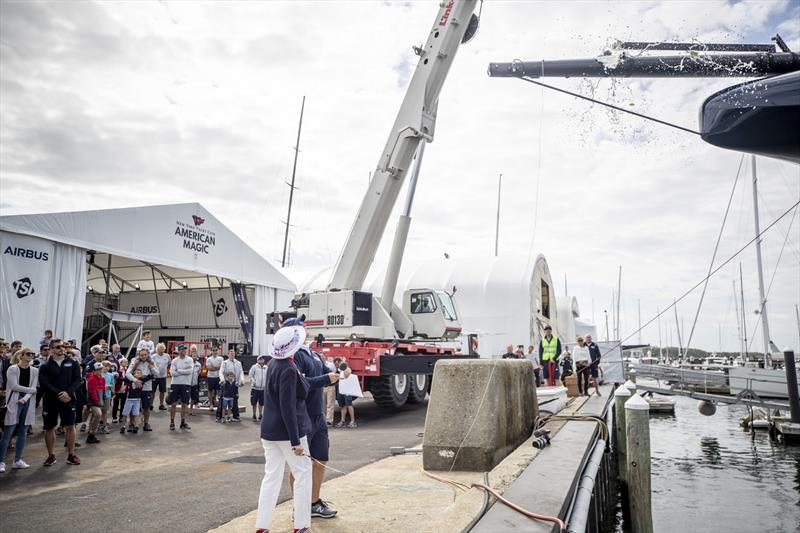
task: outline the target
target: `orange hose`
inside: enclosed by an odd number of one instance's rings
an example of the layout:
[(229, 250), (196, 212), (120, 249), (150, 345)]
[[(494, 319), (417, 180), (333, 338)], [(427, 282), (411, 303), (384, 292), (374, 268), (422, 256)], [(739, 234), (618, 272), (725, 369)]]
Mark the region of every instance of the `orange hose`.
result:
[(534, 513), (523, 508), (504, 498), (493, 489), (481, 483), (472, 483), (471, 486), (477, 488), (487, 491), (503, 503), (514, 510), (532, 519), (554, 523), (558, 525), (561, 531), (566, 531), (566, 524), (558, 518)]

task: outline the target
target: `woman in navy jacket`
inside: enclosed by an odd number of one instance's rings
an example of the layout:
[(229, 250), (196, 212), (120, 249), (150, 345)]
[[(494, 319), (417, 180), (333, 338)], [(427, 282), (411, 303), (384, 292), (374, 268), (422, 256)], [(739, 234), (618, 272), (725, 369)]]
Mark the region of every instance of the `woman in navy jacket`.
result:
[(284, 466), (287, 462), (294, 477), (294, 532), (301, 533), (310, 529), (311, 491), (311, 461), (308, 455), (307, 436), (310, 430), (310, 421), (304, 403), (310, 387), (294, 363), (293, 356), (303, 344), (306, 336), (304, 328), (295, 326), (281, 328), (273, 337), (272, 352), (264, 388), (265, 400), (264, 413), (261, 425), (261, 439), (265, 457), (265, 473), (261, 487), (256, 522), (257, 533), (267, 533), (283, 480)]

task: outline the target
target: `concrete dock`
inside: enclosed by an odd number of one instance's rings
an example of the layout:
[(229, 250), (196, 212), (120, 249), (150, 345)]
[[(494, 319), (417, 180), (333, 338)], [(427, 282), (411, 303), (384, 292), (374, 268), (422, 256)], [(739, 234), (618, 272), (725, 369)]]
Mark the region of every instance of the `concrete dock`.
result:
[[(476, 488), (464, 491), (426, 476), (423, 472), (421, 454), (389, 457), (327, 482), (323, 485), (323, 492), (340, 513), (335, 519), (313, 519), (312, 524), (314, 531), (338, 533), (390, 531), (443, 532), (462, 532), (480, 513), (484, 504), (484, 492)], [(545, 427), (551, 431), (552, 445), (542, 450), (533, 447), (529, 438), (488, 473), (488, 485), (513, 501), (540, 514), (563, 516), (571, 500), (571, 491), (580, 475), (584, 456), (592, 444), (597, 423), (582, 421), (551, 420)], [(536, 522), (495, 503), (472, 531), (551, 531), (552, 524)], [(585, 414), (600, 415), (611, 395), (612, 386), (601, 387), (602, 397), (577, 398), (560, 415)], [(255, 528), (255, 510), (212, 530), (216, 533), (251, 533)], [(291, 531), (292, 501), (286, 501), (278, 506), (271, 531)], [(485, 481), (483, 472), (454, 472), (435, 472), (439, 476), (466, 484)]]

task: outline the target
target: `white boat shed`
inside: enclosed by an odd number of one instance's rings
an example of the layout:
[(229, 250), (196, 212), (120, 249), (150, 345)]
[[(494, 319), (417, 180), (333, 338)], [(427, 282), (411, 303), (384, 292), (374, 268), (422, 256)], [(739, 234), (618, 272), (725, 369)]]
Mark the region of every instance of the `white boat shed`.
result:
[[(94, 343), (103, 335), (103, 319), (97, 309), (111, 307), (127, 313), (153, 313), (144, 326), (152, 331), (154, 341), (178, 340), (195, 341), (214, 340), (213, 344), (247, 346), (246, 330), (252, 326), (251, 353), (267, 354), (267, 315), (275, 310), (287, 309), (295, 290), (294, 284), (198, 203), (179, 204), (61, 213), (0, 216), (0, 337), (19, 340), (36, 349), (45, 329), (51, 329), (57, 337)], [(123, 343), (125, 328), (119, 331)]]

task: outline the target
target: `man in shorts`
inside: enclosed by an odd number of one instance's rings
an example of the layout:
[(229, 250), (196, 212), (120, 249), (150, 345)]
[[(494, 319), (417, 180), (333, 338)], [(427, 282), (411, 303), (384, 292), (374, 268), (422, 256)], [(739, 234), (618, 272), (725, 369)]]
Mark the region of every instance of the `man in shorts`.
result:
[(168, 401), (170, 413), (170, 430), (175, 430), (175, 418), (176, 404), (181, 402), (181, 420), (180, 429), (191, 429), (186, 421), (187, 409), (190, 402), (192, 377), (194, 370), (194, 363), (193, 359), (187, 356), (187, 347), (182, 344), (178, 346), (179, 355), (171, 362), (171, 373), (172, 379)]
[(218, 392), (220, 389), (220, 378), (219, 373), (223, 360), (219, 353), (219, 347), (213, 346), (211, 354), (206, 361), (208, 392), (208, 398), (209, 408), (212, 409), (217, 406), (217, 400)]
[[(311, 517), (331, 518), (336, 517), (337, 511), (331, 508), (320, 496), (321, 486), (324, 479), (325, 471), (324, 464), (329, 460), (329, 447), (328, 428), (324, 412), (322, 388), (334, 385), (339, 379), (339, 375), (327, 366), (321, 355), (314, 352), (307, 346), (303, 346), (294, 355), (294, 361), (298, 369), (305, 377), (310, 387), (306, 400), (306, 407), (311, 423), (311, 430), (308, 434), (309, 454), (312, 459), (312, 502)], [(302, 315), (297, 318), (290, 318), (284, 322), (283, 326), (299, 326), (304, 327), (303, 321), (305, 317)], [(290, 472), (290, 484), (294, 483)]]
[[(153, 360), (149, 356), (149, 352), (147, 348), (143, 348), (138, 351), (138, 355), (128, 367), (125, 378), (132, 383), (138, 382), (141, 386), (141, 411), (143, 415), (143, 431), (148, 432), (152, 431), (149, 421), (152, 403), (152, 376), (154, 376), (156, 371), (156, 366)], [(146, 380), (135, 377), (136, 370), (140, 370), (143, 377), (151, 379)], [(129, 422), (129, 428), (134, 427)]]
[(65, 355), (66, 344), (57, 338), (50, 341), (50, 358), (39, 368), (39, 383), (43, 391), (43, 410), (42, 414), (45, 432), (45, 440), (48, 456), (43, 466), (51, 466), (58, 462), (54, 453), (55, 437), (55, 428), (60, 425), (66, 432), (66, 445), (68, 452), (67, 463), (71, 465), (80, 465), (82, 461), (74, 454), (75, 444), (76, 392), (81, 383), (81, 373), (79, 363)]

